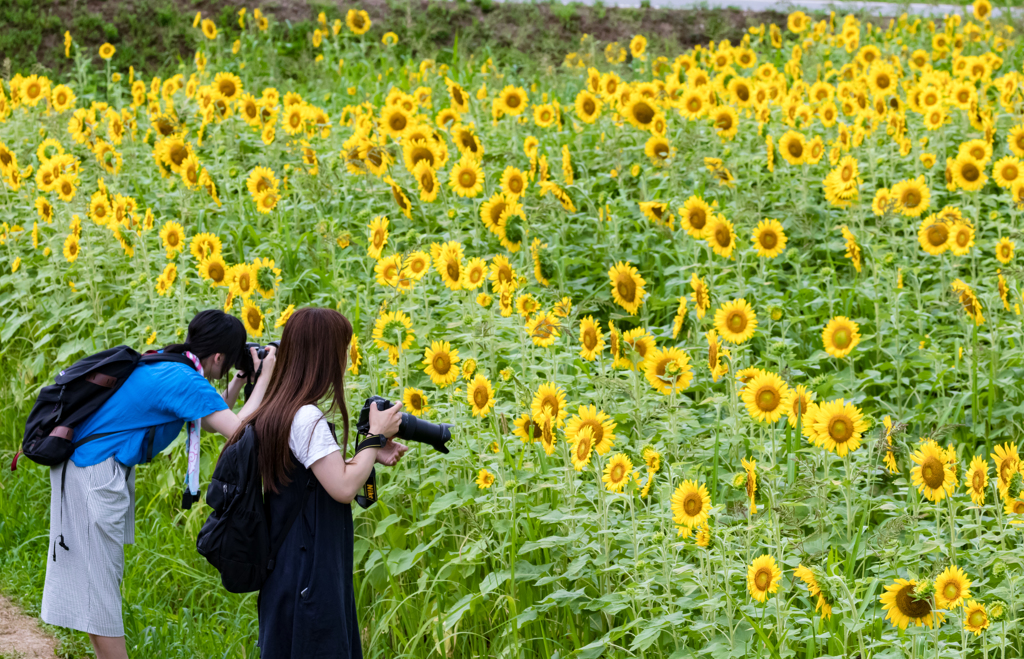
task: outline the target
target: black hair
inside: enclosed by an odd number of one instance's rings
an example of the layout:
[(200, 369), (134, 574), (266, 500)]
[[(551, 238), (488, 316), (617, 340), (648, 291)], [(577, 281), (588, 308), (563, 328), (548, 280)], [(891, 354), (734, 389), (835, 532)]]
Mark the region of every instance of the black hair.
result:
[(209, 309), (197, 313), (189, 324), (185, 342), (164, 347), (164, 352), (173, 353), (182, 353), (187, 350), (193, 353), (201, 360), (215, 353), (224, 353), (227, 367), (237, 366), (246, 349), (246, 331), (241, 320), (218, 309)]

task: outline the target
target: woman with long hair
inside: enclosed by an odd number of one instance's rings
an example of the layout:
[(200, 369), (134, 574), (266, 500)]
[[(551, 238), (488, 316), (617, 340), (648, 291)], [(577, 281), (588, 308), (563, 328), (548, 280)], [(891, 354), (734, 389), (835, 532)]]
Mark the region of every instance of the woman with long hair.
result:
[[(350, 416), (345, 402), (344, 379), (353, 326), (342, 314), (328, 308), (303, 308), (293, 312), (283, 331), (275, 369), (262, 403), (245, 423), (255, 430), (258, 460), (269, 518), (272, 544), (283, 535), (290, 511), (301, 505), (301, 512), (284, 537), (273, 568), (260, 592), (257, 603), (259, 622), (258, 643), (262, 659), (278, 659), (306, 657), (361, 659), (362, 654), (353, 584), (353, 524), (350, 504), (365, 483), (375, 463), (394, 466), (409, 448), (391, 440), (382, 448), (366, 448), (346, 461)], [(372, 406), (370, 413), (370, 434), (393, 437), (399, 429), (402, 404), (383, 411)], [(325, 413), (339, 412), (343, 421), (343, 443), (340, 447)], [(240, 440), (245, 428), (240, 426), (225, 446)]]
[[(230, 438), (241, 424), (241, 420), (259, 405), (275, 368), (274, 348), (269, 348), (253, 390), (237, 416), (231, 409), (246, 378), (238, 371), (222, 396), (211, 382), (223, 379), (240, 360), (246, 349), (246, 332), (240, 320), (217, 309), (199, 312), (189, 324), (185, 342), (156, 351), (184, 355), (183, 361), (142, 362), (109, 399), (73, 430), (76, 438), (98, 437), (80, 445), (67, 462), (51, 467), (50, 543), (40, 617), (47, 623), (88, 633), (98, 659), (126, 659), (120, 586), (124, 569), (124, 545), (134, 544), (135, 465), (149, 461), (174, 441), (186, 423), (197, 441), (200, 427)], [(255, 368), (261, 365), (254, 347), (250, 352)]]

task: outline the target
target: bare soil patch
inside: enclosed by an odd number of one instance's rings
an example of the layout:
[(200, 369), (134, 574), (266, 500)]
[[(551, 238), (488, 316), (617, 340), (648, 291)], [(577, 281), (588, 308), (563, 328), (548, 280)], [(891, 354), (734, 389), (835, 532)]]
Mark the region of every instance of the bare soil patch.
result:
[(58, 641), (44, 632), (36, 619), (26, 615), (17, 607), (0, 594), (0, 656), (7, 656), (19, 659), (50, 659), (56, 656), (55, 651), (58, 645)]

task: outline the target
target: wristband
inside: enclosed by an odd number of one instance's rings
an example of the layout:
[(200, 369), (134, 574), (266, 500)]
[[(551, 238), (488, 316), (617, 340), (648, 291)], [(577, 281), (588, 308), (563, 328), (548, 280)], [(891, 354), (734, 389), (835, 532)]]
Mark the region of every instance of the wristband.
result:
[(361, 451), (368, 448), (384, 448), (388, 442), (388, 438), (382, 434), (376, 434), (374, 435), (368, 435), (356, 445), (353, 456), (357, 454)]

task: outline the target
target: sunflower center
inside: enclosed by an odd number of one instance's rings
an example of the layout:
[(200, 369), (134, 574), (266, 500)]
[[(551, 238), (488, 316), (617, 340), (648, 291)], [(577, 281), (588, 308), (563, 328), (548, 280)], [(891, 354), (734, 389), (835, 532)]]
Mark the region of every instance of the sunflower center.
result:
[(1012, 181), (1016, 179), (1018, 175), (1018, 168), (1012, 164), (1008, 164), (1003, 168), (1001, 173), (1002, 177), (1008, 181)]
[(476, 176), (474, 172), (470, 171), (464, 171), (459, 174), (458, 182), (461, 186), (465, 188), (470, 188), (474, 186), (476, 182)]
[(597, 341), (596, 332), (592, 329), (588, 329), (583, 336), (583, 343), (587, 350), (592, 350), (597, 346)]
[(505, 104), (510, 108), (517, 108), (521, 103), (521, 99), (515, 94), (510, 94), (506, 99)]
[(791, 156), (796, 159), (802, 157), (803, 151), (803, 145), (796, 141), (792, 141), (788, 144), (787, 149)]
[(488, 403), (489, 397), (487, 392), (485, 388), (481, 386), (475, 389), (473, 396), (474, 403), (477, 408), (482, 408)]
[(648, 103), (638, 103), (633, 111), (633, 115), (638, 122), (642, 124), (647, 124), (652, 121), (655, 115), (654, 109)]
[(774, 232), (768, 231), (763, 233), (761, 237), (761, 243), (764, 248), (768, 250), (772, 249), (777, 245), (778, 241), (777, 235)]
[(944, 587), (942, 592), (944, 597), (948, 600), (953, 600), (957, 599), (960, 595), (960, 589), (956, 584), (952, 582), (948, 582)]
[(923, 618), (927, 616), (931, 613), (931, 606), (928, 600), (916, 600), (911, 596), (915, 586), (910, 583), (902, 588), (897, 594), (895, 600), (898, 610), (904, 615), (914, 620)]
[(413, 409), (420, 410), (423, 406), (423, 402), (421, 396), (418, 394), (413, 394), (410, 398), (410, 404)]
[(943, 224), (932, 224), (927, 231), (927, 237), (930, 244), (934, 247), (939, 247), (945, 244), (948, 238), (948, 231)]
[(219, 263), (215, 263), (210, 265), (208, 269), (208, 274), (213, 281), (218, 282), (222, 281), (225, 275), (224, 269)]
[(628, 303), (632, 303), (634, 301), (636, 293), (636, 285), (632, 278), (624, 278), (619, 280), (616, 286), (617, 291), (622, 298)]
[(915, 190), (908, 190), (903, 197), (903, 205), (907, 208), (916, 208), (921, 203), (922, 199), (921, 195)]
[(939, 459), (930, 456), (921, 464), (921, 473), (922, 479), (929, 488), (936, 489), (942, 487), (944, 480), (944, 471), (943, 466)]
[(728, 316), (726, 324), (731, 331), (735, 333), (738, 333), (745, 329), (747, 322), (745, 315), (738, 312), (733, 312)]
[(777, 408), (781, 400), (778, 392), (772, 387), (765, 387), (757, 392), (756, 399), (756, 403), (759, 409), (763, 411), (770, 412)]
[(584, 112), (584, 114), (589, 115), (595, 113), (596, 107), (594, 101), (590, 99), (586, 99), (582, 104)]
[(970, 239), (970, 235), (968, 231), (964, 230), (959, 230), (956, 235), (956, 242), (959, 247), (966, 247)]
[(978, 627), (982, 626), (985, 622), (985, 613), (980, 610), (974, 610), (968, 617), (968, 621), (972, 627)]
[(699, 208), (692, 211), (690, 215), (690, 224), (696, 229), (701, 229), (705, 226), (707, 217), (705, 211)]
[(610, 473), (610, 478), (613, 483), (617, 483), (622, 480), (625, 470), (624, 466), (621, 464), (616, 464), (612, 469)]
[(723, 113), (715, 122), (716, 127), (721, 130), (728, 130), (732, 128), (733, 123), (731, 115), (727, 113)]
[(842, 418), (838, 418), (832, 420), (829, 424), (829, 436), (838, 444), (842, 444), (849, 440), (853, 434), (853, 428), (848, 419)]
[(688, 516), (693, 517), (701, 512), (703, 505), (699, 496), (695, 493), (689, 493), (686, 497), (683, 504), (683, 509)]
[(833, 344), (840, 348), (845, 348), (850, 344), (851, 338), (849, 330), (845, 328), (842, 328), (835, 331), (832, 338)]
[(887, 89), (891, 83), (889, 76), (885, 74), (882, 74), (877, 77), (876, 82), (877, 86), (881, 89)]
[(586, 437), (581, 437), (576, 446), (576, 452), (577, 460), (580, 461), (586, 459), (590, 452), (591, 440)]
[(961, 169), (961, 174), (964, 179), (969, 182), (972, 183), (976, 181), (980, 178), (980, 172), (977, 166), (973, 163), (966, 163)]
[(460, 277), (460, 271), (459, 264), (451, 260), (446, 266), (446, 271), (450, 279), (457, 281)]
[(757, 571), (754, 577), (754, 582), (759, 590), (767, 590), (771, 582), (771, 573), (766, 569), (762, 568)]
[(977, 493), (983, 492), (985, 484), (985, 479), (983, 475), (979, 472), (975, 472), (972, 477), (972, 489)]
[(717, 243), (722, 247), (727, 247), (731, 242), (731, 235), (727, 227), (721, 224), (715, 229), (715, 238)]

